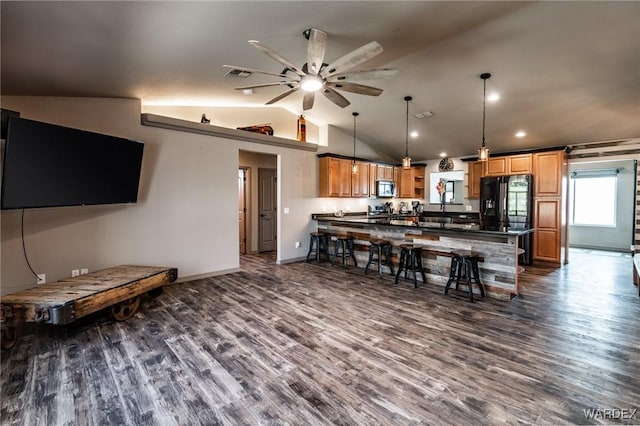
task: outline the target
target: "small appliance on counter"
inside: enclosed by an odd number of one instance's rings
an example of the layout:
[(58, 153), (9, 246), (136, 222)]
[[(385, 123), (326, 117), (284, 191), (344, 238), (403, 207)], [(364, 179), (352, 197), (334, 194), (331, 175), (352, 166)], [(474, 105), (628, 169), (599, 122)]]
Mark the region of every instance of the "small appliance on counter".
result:
[(424, 205), (422, 204), (418, 201), (412, 201), (412, 209), (414, 214), (420, 215), (423, 213), (424, 209)]
[(369, 215), (382, 215), (386, 213), (385, 208), (386, 207), (382, 204), (378, 204), (372, 207), (370, 205), (368, 209)]

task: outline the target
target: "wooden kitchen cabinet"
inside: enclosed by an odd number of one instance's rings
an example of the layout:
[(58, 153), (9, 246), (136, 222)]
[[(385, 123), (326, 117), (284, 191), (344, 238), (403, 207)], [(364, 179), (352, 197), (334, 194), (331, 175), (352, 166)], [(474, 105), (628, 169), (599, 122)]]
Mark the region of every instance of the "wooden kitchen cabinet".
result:
[(537, 198), (534, 203), (535, 230), (534, 235), (534, 260), (555, 263), (559, 264), (561, 260), (561, 237), (562, 233), (561, 222), (561, 199), (557, 198)]
[(534, 177), (534, 251), (534, 260), (559, 265), (563, 262), (563, 245), (566, 241), (567, 226), (562, 216), (564, 210), (566, 206), (566, 196), (563, 196), (563, 180), (567, 178), (567, 170), (564, 151), (560, 150), (533, 154), (532, 169)]
[(495, 176), (521, 174), (531, 174), (533, 170), (532, 164), (533, 154), (519, 154), (517, 155), (495, 157), (488, 159), (486, 162), (485, 176)]
[(507, 165), (508, 167), (507, 174), (531, 174), (533, 170), (532, 163), (533, 158), (532, 154), (520, 154), (518, 155), (514, 155), (507, 157), (508, 161)]
[(331, 157), (323, 157), (319, 159), (319, 197), (351, 197), (351, 160)]
[(377, 169), (378, 165), (374, 163), (370, 163), (369, 166), (369, 195), (372, 197), (376, 195), (376, 191), (377, 185), (376, 183), (377, 179)]
[(486, 167), (485, 176), (499, 176), (508, 174), (508, 157), (497, 157), (489, 158), (486, 162)]
[(424, 174), (425, 169), (424, 166), (415, 166), (408, 169), (399, 168), (399, 181), (398, 196), (401, 198), (424, 198)]
[[(365, 162), (355, 162), (358, 166), (358, 173), (351, 173), (351, 197), (368, 197), (370, 193), (370, 181), (369, 177), (370, 171), (370, 164)], [(352, 163), (350, 162), (350, 168)]]
[(535, 177), (534, 185), (535, 197), (545, 196), (560, 197), (562, 194), (562, 182), (563, 174), (562, 172), (564, 160), (564, 151), (552, 151), (548, 152), (537, 153), (533, 155), (533, 170)]
[(388, 165), (378, 164), (377, 167), (377, 179), (379, 180), (383, 180), (394, 181), (394, 166)]
[(468, 198), (480, 198), (480, 179), (485, 175), (484, 170), (486, 163), (485, 161), (476, 161), (468, 163)]

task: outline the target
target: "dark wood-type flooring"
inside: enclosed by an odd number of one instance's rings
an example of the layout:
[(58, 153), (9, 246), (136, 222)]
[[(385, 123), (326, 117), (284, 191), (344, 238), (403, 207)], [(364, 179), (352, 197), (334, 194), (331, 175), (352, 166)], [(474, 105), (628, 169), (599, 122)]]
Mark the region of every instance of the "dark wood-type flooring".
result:
[[(127, 322), (115, 322), (103, 313), (86, 317), (68, 326), (32, 326), (24, 328), (15, 348), (1, 352), (1, 424), (6, 425), (148, 425), (281, 424), (304, 425), (341, 424), (378, 425), (427, 424), (431, 425), (640, 423), (640, 387), (640, 300), (632, 283), (631, 257), (612, 254), (589, 255), (573, 250), (570, 264), (560, 269), (529, 266), (521, 276), (524, 295), (508, 303), (485, 298), (471, 305), (462, 292), (443, 297), (442, 288), (426, 285), (414, 290), (411, 280), (394, 286), (391, 276), (380, 280), (376, 274), (322, 264), (275, 265), (273, 256), (246, 256), (241, 261), (243, 272), (168, 286), (159, 298), (145, 298), (138, 313)], [(586, 418), (585, 410), (600, 409), (595, 419)]]

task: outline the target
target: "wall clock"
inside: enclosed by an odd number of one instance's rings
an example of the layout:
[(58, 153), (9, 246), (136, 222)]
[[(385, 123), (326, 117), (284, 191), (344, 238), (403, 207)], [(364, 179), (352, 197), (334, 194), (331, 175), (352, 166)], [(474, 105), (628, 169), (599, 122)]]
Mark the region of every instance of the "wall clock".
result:
[(443, 158), (439, 163), (439, 170), (442, 172), (449, 171), (453, 170), (454, 166), (454, 161), (448, 158)]

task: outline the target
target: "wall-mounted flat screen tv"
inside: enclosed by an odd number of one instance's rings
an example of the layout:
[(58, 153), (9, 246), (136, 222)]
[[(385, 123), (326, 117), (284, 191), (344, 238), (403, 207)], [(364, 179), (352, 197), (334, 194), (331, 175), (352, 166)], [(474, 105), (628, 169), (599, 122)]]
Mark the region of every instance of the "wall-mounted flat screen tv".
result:
[(144, 143), (137, 141), (10, 116), (3, 158), (1, 201), (1, 209), (16, 209), (124, 203), (135, 203), (137, 200)]

